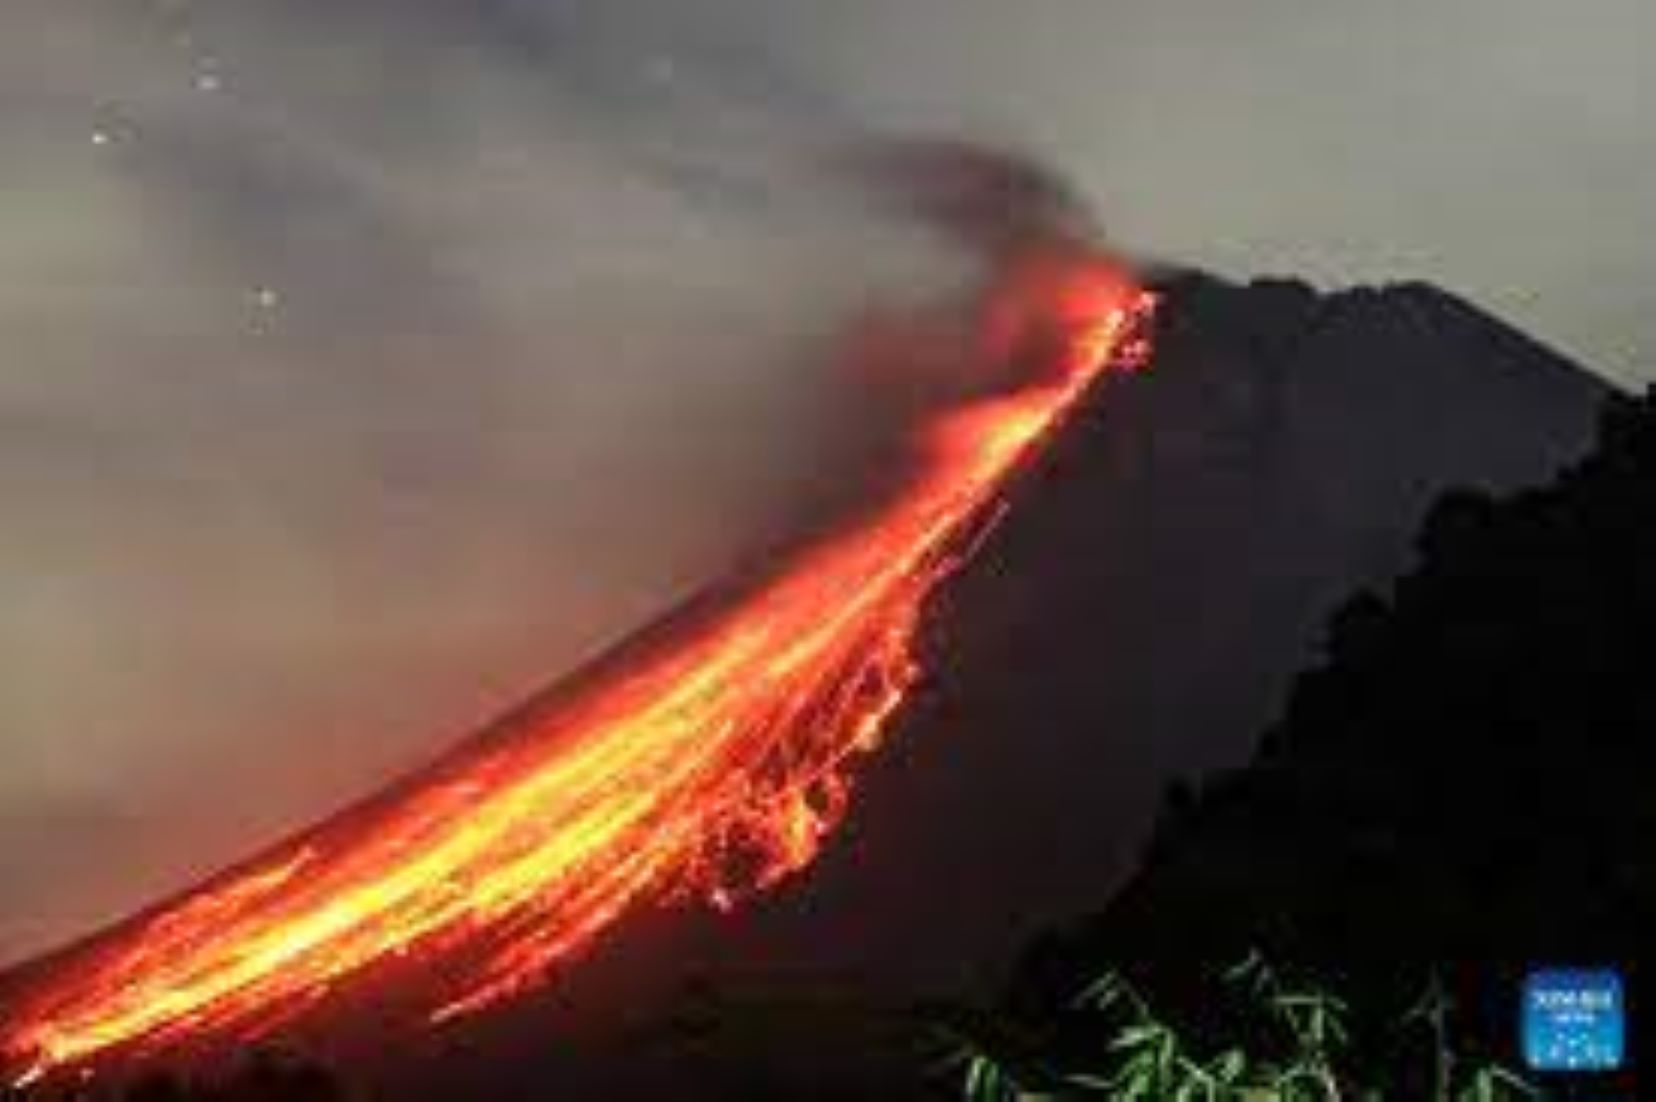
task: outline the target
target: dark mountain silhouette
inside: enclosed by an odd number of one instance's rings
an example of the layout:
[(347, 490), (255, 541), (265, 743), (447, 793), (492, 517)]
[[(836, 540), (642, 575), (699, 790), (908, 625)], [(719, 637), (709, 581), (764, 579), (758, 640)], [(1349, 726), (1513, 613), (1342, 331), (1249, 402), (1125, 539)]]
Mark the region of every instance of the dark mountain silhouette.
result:
[[(1319, 296), (1302, 285), (1275, 281), (1237, 288), (1196, 276), (1169, 285), (1152, 372), (1113, 382), (1019, 490), (1012, 518), (937, 610), (931, 693), (868, 772), (850, 829), (810, 878), (776, 903), (851, 893), (860, 926), (840, 965), (869, 963), (918, 987), (962, 981), (961, 962), (995, 960), (974, 950), (994, 942), (1014, 947), (1036, 917), (1086, 905), (1130, 868), (1167, 777), (1240, 762), (1277, 708), (1289, 675), (1307, 659), (1326, 609), (1359, 582), (1384, 580), (1406, 563), (1412, 530), (1431, 499), (1447, 485), (1513, 487), (1540, 480), (1585, 448), (1603, 387), (1563, 360), (1459, 300), (1421, 285)], [(927, 899), (914, 899), (915, 878), (931, 874)]]
[[(1134, 869), (1168, 780), (1240, 765), (1275, 714), (1293, 671), (1306, 663), (1325, 612), (1357, 584), (1382, 582), (1408, 563), (1411, 533), (1425, 507), (1448, 485), (1504, 490), (1540, 481), (1585, 450), (1606, 387), (1579, 368), (1463, 301), (1423, 284), (1322, 294), (1291, 280), (1233, 285), (1195, 274), (1168, 278), (1151, 372), (1109, 381), (1015, 489), (1012, 516), (931, 612), (927, 684), (882, 751), (863, 771), (851, 817), (810, 872), (729, 918), (677, 912), (634, 919), (539, 998), (426, 1038), (372, 1037), (382, 1007), (369, 996), (345, 1002), (337, 1019), (370, 1039), (343, 1044), (324, 1021), (308, 1039), (393, 1097), (529, 1099), (560, 1089), (578, 1096), (807, 1097), (918, 1089), (913, 1054), (871, 1043), (902, 1035), (900, 1008), (918, 996), (995, 989), (1022, 945), (1057, 918), (1096, 910)], [(696, 1018), (735, 988), (787, 1005), (734, 1040)]]
[[(1550, 484), (1501, 498), (1462, 489), (1435, 502), (1416, 538), (1417, 564), (1387, 590), (1362, 590), (1337, 608), (1324, 630), (1321, 661), (1295, 680), (1281, 716), (1267, 731), (1250, 765), (1174, 790), (1142, 869), (1102, 914), (1037, 942), (1019, 971), (1012, 1002), (1026, 1013), (1050, 1012), (1099, 969), (1119, 964), (1196, 1024), (1212, 1018), (1198, 985), (1253, 949), (1333, 978), (1375, 1016), (1399, 1015), (1434, 970), (1462, 1009), (1461, 1029), (1515, 1065), (1514, 1002), (1523, 972), (1538, 964), (1612, 965), (1625, 971), (1634, 1007), (1646, 1006), (1656, 927), (1656, 824), (1648, 789), (1656, 770), (1656, 685), (1650, 678), (1649, 644), (1656, 635), (1656, 392), (1641, 399), (1618, 396), (1605, 404), (1597, 449)], [(1621, 1083), (1613, 1097), (1634, 1097), (1632, 1083)]]
[[(1606, 386), (1574, 365), (1462, 300), (1422, 284), (1321, 294), (1295, 281), (1263, 281), (1240, 287), (1195, 274), (1168, 279), (1151, 372), (1110, 381), (1014, 491), (1015, 511), (933, 612), (928, 680), (921, 698), (862, 774), (851, 817), (810, 873), (728, 918), (675, 914), (633, 922), (541, 1003), (464, 1032), (455, 1045), (502, 1054), (491, 1097), (530, 1097), (522, 1067), (608, 1092), (698, 1088), (713, 1096), (802, 1096), (868, 1089), (891, 1092), (921, 1064), (908, 1051), (870, 1061), (867, 1042), (883, 1018), (919, 995), (994, 989), (1027, 941), (1058, 918), (1097, 910), (1133, 869), (1169, 780), (1242, 763), (1312, 649), (1326, 611), (1359, 583), (1380, 583), (1408, 564), (1412, 532), (1433, 497), (1454, 484), (1501, 490), (1541, 481), (1586, 449)], [(711, 1002), (777, 1003), (775, 1018), (720, 1037), (686, 1064), (636, 1038), (592, 1035), (594, 1017), (646, 1024), (689, 976), (702, 976)]]

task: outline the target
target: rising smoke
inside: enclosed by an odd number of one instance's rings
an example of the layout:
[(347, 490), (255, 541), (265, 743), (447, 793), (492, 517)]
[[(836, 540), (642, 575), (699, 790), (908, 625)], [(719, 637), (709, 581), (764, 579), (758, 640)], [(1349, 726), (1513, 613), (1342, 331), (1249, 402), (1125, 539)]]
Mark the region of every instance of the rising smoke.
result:
[[(0, 382), (0, 494), (9, 536), (0, 550), (0, 706), (9, 766), (0, 779), (0, 958), (19, 955), (113, 917), (427, 756), (451, 736), (619, 635), (878, 474), (917, 377), (959, 364), (951, 303), (1010, 239), (1075, 218), (1075, 207), (1039, 174), (965, 147), (867, 147), (846, 120), (631, 54), (625, 35), (560, 39), (556, 22), (456, 17), (439, 3), (149, 8), (24, 0), (5, 19), (40, 32), (0, 38), (0, 94), (29, 102), (8, 131), (3, 213), (19, 245), (0, 256), (0, 318), (12, 353)], [(938, 324), (894, 338), (882, 320), (932, 308)]]

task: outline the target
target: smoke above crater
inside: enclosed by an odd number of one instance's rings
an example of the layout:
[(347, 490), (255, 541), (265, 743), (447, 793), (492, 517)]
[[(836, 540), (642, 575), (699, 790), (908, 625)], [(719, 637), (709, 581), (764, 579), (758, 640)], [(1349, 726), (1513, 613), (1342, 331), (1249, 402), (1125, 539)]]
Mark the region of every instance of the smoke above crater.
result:
[(0, 714), (8, 767), (0, 781), (0, 959), (18, 957), (113, 918), (428, 757), (448, 739), (827, 510), (845, 507), (888, 469), (906, 420), (962, 388), (963, 301), (1017, 239), (1073, 233), (1074, 203), (1057, 184), (1011, 158), (966, 146), (882, 142), (802, 96), (756, 94), (754, 68), (677, 68), (602, 19), (576, 27), (504, 4), (463, 16), (440, 4), (77, 5), (22, 0), (0, 47), (0, 94), (28, 108), (8, 118), (1, 213), (17, 245), (0, 260), (8, 364), (0, 379), (0, 504), (9, 519), (0, 554)]

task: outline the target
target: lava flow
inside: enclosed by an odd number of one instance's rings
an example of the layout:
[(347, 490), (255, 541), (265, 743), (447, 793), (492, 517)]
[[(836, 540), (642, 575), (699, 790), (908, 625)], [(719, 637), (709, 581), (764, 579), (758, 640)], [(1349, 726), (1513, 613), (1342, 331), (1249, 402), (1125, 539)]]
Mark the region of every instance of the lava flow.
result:
[(803, 548), (691, 628), (599, 671), (566, 694), (525, 710), (387, 794), (82, 947), (36, 965), (0, 1007), (0, 1081), (20, 1084), (205, 1038), (259, 1032), (307, 1010), (339, 986), (393, 960), (446, 961), (425, 1014), (434, 1022), (471, 1011), (536, 984), (634, 907), (697, 895), (723, 907), (808, 865), (846, 805), (849, 759), (873, 749), (919, 676), (915, 639), (928, 596), (972, 549), (1000, 508), (1001, 491), (1020, 460), (1039, 447), (1092, 382), (1112, 368), (1143, 362), (1143, 325), (1153, 302), (1122, 270), (1088, 249), (1048, 242), (1008, 264), (982, 313), (980, 361), (1024, 377), (935, 414), (913, 430), (911, 471), (882, 501)]

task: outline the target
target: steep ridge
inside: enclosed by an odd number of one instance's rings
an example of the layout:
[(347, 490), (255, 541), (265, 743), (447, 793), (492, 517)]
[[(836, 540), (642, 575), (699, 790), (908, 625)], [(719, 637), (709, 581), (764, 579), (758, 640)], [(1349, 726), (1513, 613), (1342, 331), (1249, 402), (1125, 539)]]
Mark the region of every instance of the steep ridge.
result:
[[(898, 1096), (921, 1089), (918, 1058), (881, 1042), (880, 1012), (932, 993), (988, 992), (999, 986), (1022, 945), (1057, 920), (1098, 909), (1134, 869), (1168, 780), (1241, 764), (1310, 654), (1329, 607), (1359, 584), (1380, 582), (1405, 566), (1420, 513), (1448, 485), (1467, 484), (1502, 490), (1540, 481), (1586, 448), (1605, 384), (1453, 295), (1419, 284), (1324, 294), (1286, 279), (1238, 285), (1184, 272), (1165, 278), (1152, 369), (1105, 382), (1011, 493), (1013, 508), (985, 547), (928, 612), (923, 683), (881, 751), (860, 771), (849, 817), (811, 871), (728, 916), (681, 910), (643, 916), (528, 1001), (419, 1037), (380, 1032), (396, 990), (357, 993), (295, 1038), (382, 1095), (403, 1098), (661, 1097)], [(746, 1035), (698, 1043), (684, 984), (702, 977), (701, 991), (749, 985), (793, 1009)]]
[(700, 1064), (615, 1039), (616, 1027), (658, 1018), (688, 976), (799, 998), (887, 1007), (924, 994), (993, 989), (1028, 938), (1062, 918), (1098, 909), (1134, 867), (1168, 780), (1241, 763), (1278, 707), (1294, 671), (1306, 663), (1327, 610), (1357, 585), (1387, 578), (1407, 563), (1412, 534), (1431, 499), (1451, 484), (1506, 489), (1539, 481), (1586, 449), (1605, 383), (1454, 295), (1419, 284), (1321, 294), (1294, 280), (1236, 285), (1194, 273), (1165, 278), (1152, 370), (1108, 382), (1013, 494), (1013, 509), (989, 544), (931, 612), (924, 688), (887, 744), (861, 773), (850, 817), (810, 874), (729, 917), (670, 916), (639, 924), (563, 981), (557, 995), (456, 1036), (443, 1074), (421, 1079), (438, 1096), (485, 1083), (492, 1098), (529, 1097), (547, 1083), (650, 1095), (665, 1085), (722, 1096), (826, 1096), (871, 1086), (889, 1094), (917, 1064), (869, 1059), (866, 1047), (831, 1051), (828, 1029), (759, 1034)]
[[(1049, 1015), (1088, 977), (1118, 967), (1189, 1031), (1236, 1034), (1213, 995), (1225, 966), (1255, 952), (1340, 991), (1354, 1005), (1371, 1062), (1396, 1067), (1397, 1024), (1433, 977), (1450, 999), (1457, 1045), (1520, 1067), (1514, 1024), (1523, 975), (1535, 966), (1609, 965), (1623, 972), (1630, 1007), (1648, 1006), (1656, 909), (1655, 823), (1646, 796), (1656, 763), (1656, 704), (1646, 652), (1656, 613), (1656, 388), (1640, 399), (1619, 395), (1606, 402), (1594, 451), (1550, 480), (1506, 496), (1459, 489), (1440, 496), (1419, 525), (1412, 566), (1394, 580), (1356, 590), (1327, 615), (1315, 659), (1296, 678), (1246, 767), (1193, 777), (1170, 797), (1140, 870), (1100, 914), (1056, 926), (1025, 955), (1009, 1000), (1023, 1014)], [(1579, 1087), (1570, 1097), (1635, 1098), (1638, 1053), (1650, 1051), (1651, 1025), (1635, 1010), (1631, 1017), (1633, 1068)], [(1430, 1083), (1398, 1085), (1425, 1097)]]

